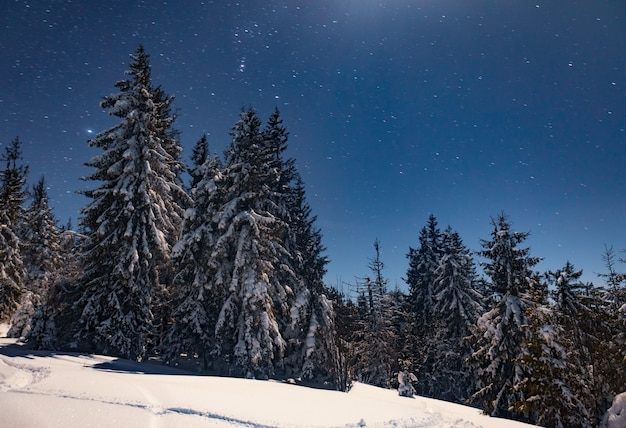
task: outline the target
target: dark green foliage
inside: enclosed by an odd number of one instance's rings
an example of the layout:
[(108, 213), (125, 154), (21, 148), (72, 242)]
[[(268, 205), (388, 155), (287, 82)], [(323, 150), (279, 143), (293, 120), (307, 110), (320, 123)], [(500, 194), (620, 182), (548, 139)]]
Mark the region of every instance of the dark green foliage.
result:
[(22, 255), (24, 270), (24, 286), (25, 292), (20, 302), (19, 308), (11, 320), (11, 328), (7, 334), (11, 337), (23, 337), (30, 331), (31, 319), (38, 307), (44, 304), (49, 287), (58, 279), (63, 262), (61, 251), (61, 237), (57, 227), (56, 220), (48, 203), (48, 197), (45, 185), (45, 181), (42, 177), (33, 188), (31, 194), (32, 201), (25, 211), (23, 220), (20, 226), (22, 239)]
[(23, 264), (19, 231), (20, 224), (23, 219), (23, 211), (22, 204), (25, 199), (25, 187), (28, 167), (20, 164), (22, 157), (20, 138), (16, 138), (5, 148), (5, 152), (0, 159), (5, 164), (4, 169), (0, 171), (0, 322), (8, 321), (17, 309), (23, 293)]
[(535, 303), (525, 311), (529, 322), (528, 331), (527, 352), (515, 362), (520, 364), (528, 375), (516, 385), (523, 399), (513, 403), (512, 410), (515, 414), (524, 415), (521, 419), (543, 426), (563, 428), (568, 427), (589, 427), (590, 415), (585, 403), (585, 398), (590, 392), (586, 386), (586, 376), (576, 357), (575, 351), (564, 327), (559, 325), (558, 313), (539, 303)]
[(352, 364), (355, 378), (360, 381), (370, 384), (387, 388), (391, 387), (393, 366), (398, 358), (395, 354), (397, 334), (392, 328), (392, 303), (387, 290), (387, 281), (383, 276), (384, 264), (381, 259), (379, 240), (374, 241), (375, 257), (370, 260), (369, 266), (372, 276), (366, 278), (357, 285), (361, 312), (360, 327), (354, 341), (354, 359)]
[(455, 402), (463, 402), (472, 394), (476, 381), (475, 373), (465, 365), (465, 360), (472, 355), (473, 350), (466, 337), (470, 335), (472, 328), (485, 309), (485, 299), (476, 288), (476, 276), (473, 260), (468, 249), (464, 246), (459, 235), (449, 227), (443, 233), (442, 243), (443, 253), (438, 267), (435, 271), (435, 278), (433, 286), (433, 308), (430, 329), (425, 336), (426, 357), (419, 371), (422, 382), (420, 388), (428, 387), (427, 394), (433, 397)]
[(121, 120), (119, 124), (97, 135), (90, 145), (101, 148), (103, 152), (86, 164), (96, 169), (87, 179), (101, 182), (100, 187), (82, 192), (93, 201), (82, 212), (81, 224), (88, 234), (83, 253), (84, 273), (80, 280), (81, 296), (75, 307), (82, 309), (74, 334), (76, 344), (80, 349), (137, 359), (142, 358), (152, 341), (159, 341), (161, 333), (154, 328), (166, 317), (164, 302), (172, 275), (170, 260), (171, 248), (179, 237), (183, 211), (180, 202), (187, 198), (179, 183), (179, 173), (183, 170), (178, 158), (180, 150), (175, 131), (170, 129), (174, 118), (168, 115), (172, 99), (151, 84), (149, 58), (140, 45), (130, 64), (129, 79), (116, 83), (120, 92), (104, 98), (101, 105)]
[(521, 419), (527, 418), (522, 414), (516, 413), (513, 407), (513, 403), (525, 400), (523, 392), (519, 389), (519, 385), (529, 374), (527, 368), (519, 362), (528, 352), (528, 321), (526, 313), (531, 304), (528, 295), (533, 277), (532, 268), (540, 259), (529, 256), (530, 248), (519, 248), (529, 233), (512, 232), (510, 223), (505, 215), (501, 214), (491, 222), (494, 228), (490, 240), (481, 240), (483, 250), (481, 254), (486, 260), (485, 271), (489, 277), (489, 285), (500, 298), (495, 307), (480, 317), (472, 334), (472, 341), (475, 351), (468, 361), (478, 375), (480, 388), (472, 397), (472, 402), (479, 404), (489, 415)]
[(437, 219), (431, 214), (428, 219), (427, 225), (420, 231), (419, 240), (420, 245), (418, 249), (410, 248), (407, 256), (409, 260), (409, 266), (407, 273), (406, 282), (409, 288), (409, 302), (412, 307), (412, 311), (415, 317), (415, 322), (418, 329), (423, 328), (427, 328), (432, 312), (432, 299), (433, 293), (432, 289), (435, 278), (435, 272), (438, 267), (443, 252), (442, 243), (442, 236), (437, 224)]

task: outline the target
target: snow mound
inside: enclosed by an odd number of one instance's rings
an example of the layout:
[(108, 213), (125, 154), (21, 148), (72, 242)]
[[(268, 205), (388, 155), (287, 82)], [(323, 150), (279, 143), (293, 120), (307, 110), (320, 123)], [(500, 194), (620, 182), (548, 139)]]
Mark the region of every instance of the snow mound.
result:
[(603, 422), (601, 426), (604, 428), (621, 428), (626, 427), (626, 392), (616, 395), (611, 406), (608, 410), (604, 417)]
[(201, 376), (151, 364), (141, 363), (101, 356), (72, 353), (61, 353), (26, 350), (13, 339), (0, 339), (0, 410), (3, 426), (46, 427), (108, 427), (118, 425), (128, 427), (166, 427), (170, 426), (203, 427), (393, 427), (401, 428), (418, 427), (504, 428), (528, 426), (520, 423), (482, 415), (477, 409), (420, 397), (411, 398), (399, 397), (398, 392), (358, 383), (347, 393), (309, 388), (280, 382)]

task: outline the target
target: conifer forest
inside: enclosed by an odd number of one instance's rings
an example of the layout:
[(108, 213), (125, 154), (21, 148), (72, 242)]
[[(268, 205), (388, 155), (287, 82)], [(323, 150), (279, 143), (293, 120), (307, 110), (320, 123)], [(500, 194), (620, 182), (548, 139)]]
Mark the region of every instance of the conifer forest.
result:
[(52, 212), (43, 177), (31, 187), (19, 136), (6, 145), (0, 159), (0, 322), (10, 323), (10, 337), (22, 338), (31, 348), (96, 353), (141, 361), (147, 359), (205, 374), (264, 379), (291, 379), (304, 385), (348, 391), (354, 381), (397, 390), (404, 396), (419, 395), (474, 406), (487, 414), (550, 427), (597, 427), (616, 396), (626, 391), (626, 277), (622, 255), (607, 246), (603, 255), (606, 270), (597, 284), (581, 282), (582, 270), (568, 262), (560, 269), (539, 273), (535, 268), (541, 259), (525, 243), (529, 233), (514, 231), (513, 213), (491, 213), (491, 234), (476, 243), (479, 249), (471, 250), (452, 226), (440, 226), (435, 215), (428, 217), (406, 254), (405, 290), (389, 287), (381, 254), (382, 243), (373, 237), (370, 258), (345, 292), (323, 282), (328, 257), (295, 160), (286, 156), (289, 134), (277, 108), (265, 121), (253, 108), (244, 108), (230, 130), (230, 146), (221, 156), (211, 151), (209, 138), (200, 136), (191, 154), (183, 156), (171, 96), (151, 79), (150, 57), (140, 45), (131, 57), (126, 79), (115, 83), (116, 92), (102, 98), (101, 105), (118, 123), (97, 133), (87, 143), (99, 152), (86, 163), (91, 172), (85, 179), (90, 189), (81, 191), (90, 202), (83, 208), (77, 225), (61, 225)]

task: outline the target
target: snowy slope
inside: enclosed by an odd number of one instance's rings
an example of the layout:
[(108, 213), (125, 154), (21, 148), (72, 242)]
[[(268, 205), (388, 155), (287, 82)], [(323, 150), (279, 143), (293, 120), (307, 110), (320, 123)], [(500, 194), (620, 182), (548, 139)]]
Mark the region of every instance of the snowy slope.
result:
[(527, 425), (481, 415), (477, 409), (425, 398), (402, 398), (394, 391), (358, 384), (348, 393), (320, 390), (276, 382), (200, 376), (155, 365), (137, 363), (108, 357), (69, 353), (28, 351), (11, 339), (0, 339), (0, 424), (4, 427), (109, 427), (113, 426), (136, 427), (377, 427), (520, 427)]

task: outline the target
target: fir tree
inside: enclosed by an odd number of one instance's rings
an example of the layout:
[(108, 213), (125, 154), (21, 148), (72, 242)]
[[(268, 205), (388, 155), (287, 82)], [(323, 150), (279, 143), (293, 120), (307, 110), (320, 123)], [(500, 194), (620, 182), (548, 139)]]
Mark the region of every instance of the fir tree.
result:
[(370, 261), (369, 267), (373, 277), (366, 277), (364, 281), (357, 285), (362, 307), (362, 313), (360, 333), (355, 344), (355, 358), (354, 367), (355, 377), (362, 382), (386, 388), (391, 388), (392, 366), (397, 358), (394, 353), (396, 334), (391, 327), (391, 310), (390, 300), (386, 289), (388, 281), (384, 278), (382, 272), (384, 265), (380, 257), (380, 245), (378, 240), (374, 241), (375, 257)]
[(518, 248), (528, 237), (528, 233), (512, 232), (510, 223), (506, 215), (502, 214), (492, 220), (493, 230), (490, 240), (481, 240), (482, 248), (481, 255), (488, 260), (484, 263), (484, 270), (490, 280), (489, 284), (493, 291), (501, 297), (494, 308), (481, 316), (478, 320), (473, 332), (473, 343), (475, 351), (470, 360), (471, 367), (477, 371), (481, 388), (472, 396), (472, 401), (482, 406), (488, 415), (524, 419), (525, 415), (514, 413), (513, 403), (526, 399), (518, 388), (520, 382), (529, 375), (519, 361), (528, 351), (527, 347), (528, 335), (526, 310), (531, 306), (526, 294), (531, 288), (532, 269), (541, 259), (529, 256), (530, 248)]
[(59, 251), (58, 258), (62, 261), (55, 276), (55, 281), (51, 282), (41, 305), (36, 309), (31, 322), (31, 328), (26, 338), (29, 346), (35, 349), (58, 350), (65, 346), (72, 341), (72, 330), (77, 320), (78, 313), (71, 305), (80, 298), (77, 283), (83, 272), (80, 260), (80, 251), (86, 236), (74, 230), (70, 220), (66, 225), (59, 231)]
[(74, 335), (78, 348), (135, 359), (141, 359), (148, 346), (149, 335), (153, 333), (154, 295), (161, 292), (171, 278), (170, 252), (179, 235), (183, 211), (178, 201), (185, 200), (185, 194), (178, 181), (182, 166), (177, 159), (180, 149), (171, 127), (173, 118), (167, 116), (172, 98), (165, 96), (162, 90), (154, 88), (151, 83), (149, 58), (141, 45), (132, 57), (128, 74), (131, 78), (117, 83), (118, 93), (105, 97), (100, 105), (122, 120), (119, 124), (97, 135), (89, 144), (104, 150), (87, 164), (96, 170), (85, 179), (102, 182), (101, 186), (83, 193), (93, 200), (82, 211), (81, 223), (88, 235), (83, 254), (84, 274), (80, 280), (81, 298), (75, 307), (82, 309)]
[(406, 281), (409, 288), (409, 296), (415, 317), (415, 321), (417, 326), (427, 327), (432, 311), (432, 298), (433, 294), (432, 289), (435, 278), (435, 272), (438, 267), (442, 253), (442, 236), (437, 224), (437, 219), (431, 214), (428, 219), (427, 225), (423, 227), (420, 233), (419, 238), (420, 247), (416, 249), (410, 248), (407, 256), (409, 260), (409, 266)]
[(430, 351), (423, 360), (420, 370), (420, 388), (425, 395), (456, 402), (464, 402), (471, 394), (476, 383), (475, 374), (465, 365), (465, 361), (473, 352), (472, 348), (465, 338), (470, 335), (472, 327), (485, 310), (485, 299), (476, 288), (475, 269), (470, 251), (464, 246), (459, 235), (449, 227), (444, 231), (442, 239), (443, 255), (435, 272), (435, 278), (433, 286), (433, 311), (430, 331), (425, 336), (424, 348)]
[(23, 245), (22, 256), (24, 269), (25, 293), (21, 300), (20, 307), (13, 317), (11, 322), (12, 326), (8, 333), (9, 337), (24, 337), (30, 330), (31, 319), (37, 308), (45, 302), (49, 288), (58, 277), (63, 262), (61, 258), (61, 237), (57, 228), (56, 220), (48, 203), (48, 197), (43, 177), (32, 188), (32, 201), (26, 210), (21, 227), (21, 233)]
[(209, 156), (207, 139), (203, 137), (194, 148), (190, 173), (192, 180), (191, 195), (194, 202), (192, 207), (186, 211), (181, 238), (173, 250), (173, 260), (177, 270), (174, 281), (173, 294), (173, 321), (168, 330), (167, 338), (163, 347), (169, 361), (173, 363), (181, 363), (181, 355), (186, 355), (189, 361), (202, 361), (202, 369), (207, 370), (211, 368), (211, 360), (215, 345), (214, 331), (218, 315), (224, 300), (225, 290), (221, 287), (216, 287), (212, 281), (213, 269), (210, 263), (217, 236), (216, 218), (222, 205), (224, 192), (222, 168), (219, 158)]
[(595, 405), (592, 398), (593, 370), (588, 370), (592, 361), (584, 326), (581, 322), (591, 314), (584, 302), (587, 286), (579, 281), (583, 271), (578, 270), (568, 261), (564, 268), (546, 273), (546, 280), (552, 289), (553, 305), (548, 306), (543, 298), (536, 299), (532, 306), (527, 310), (530, 331), (529, 352), (520, 361), (526, 365), (530, 374), (519, 386), (527, 398), (515, 405), (518, 409), (530, 414), (532, 422), (548, 426), (590, 426)]
[(5, 149), (0, 161), (5, 163), (5, 169), (0, 171), (0, 322), (9, 320), (17, 308), (23, 293), (23, 275), (24, 271), (21, 250), (21, 243), (19, 235), (19, 227), (23, 217), (23, 204), (26, 194), (25, 187), (28, 167), (20, 164), (22, 158), (21, 141), (16, 137)]
[[(626, 274), (620, 273), (617, 271), (615, 258), (615, 253), (612, 246), (605, 246), (605, 250), (602, 256), (607, 272), (598, 274), (599, 277), (604, 279), (607, 287), (609, 291), (609, 295), (611, 302), (610, 310), (615, 313), (622, 312), (621, 316), (626, 317), (626, 290), (623, 286), (626, 282)], [(623, 262), (625, 260), (619, 259)]]
[(288, 265), (290, 269), (277, 271), (281, 281), (290, 284), (295, 297), (290, 310), (289, 324), (284, 326), (284, 336), (287, 342), (287, 357), (285, 363), (291, 374), (313, 383), (331, 385), (342, 390), (343, 379), (347, 376), (343, 372), (345, 365), (339, 351), (335, 323), (336, 319), (333, 304), (327, 297), (327, 289), (323, 281), (328, 261), (322, 241), (321, 231), (315, 227), (316, 218), (307, 202), (304, 184), (296, 169), (294, 159), (285, 159), (284, 154), (287, 148), (288, 133), (282, 123), (279, 110), (275, 109), (269, 118), (262, 135), (270, 153), (267, 166), (279, 171), (277, 179), (273, 184), (271, 191), (276, 202), (285, 200), (285, 210), (276, 209), (275, 214), (288, 224), (284, 241), (284, 246), (288, 253)]
[(213, 290), (223, 290), (225, 300), (220, 311), (215, 330), (216, 340), (216, 359), (234, 372), (248, 377), (267, 378), (282, 369), (286, 343), (280, 328), (288, 322), (294, 295), (290, 285), (282, 281), (286, 274), (292, 276), (284, 243), (287, 225), (277, 214), (285, 211), (285, 203), (281, 195), (273, 191), (275, 184), (280, 178), (280, 172), (270, 166), (275, 155), (269, 148), (261, 133), (259, 120), (254, 110), (250, 109), (241, 113), (241, 119), (233, 128), (231, 145), (226, 155), (226, 164), (223, 172), (225, 191), (224, 200), (216, 218), (216, 238), (209, 264), (213, 269), (211, 281)]
[(198, 188), (198, 185), (201, 180), (205, 179), (205, 164), (210, 158), (209, 146), (206, 134), (205, 134), (197, 142), (192, 151), (191, 159), (192, 165), (187, 169), (191, 178), (190, 189), (193, 199), (193, 191)]
[(291, 262), (296, 280), (295, 287), (296, 298), (291, 310), (291, 324), (287, 330), (289, 362), (292, 366), (295, 374), (303, 379), (319, 384), (329, 384), (340, 390), (345, 390), (346, 384), (345, 360), (339, 349), (339, 338), (336, 332), (336, 316), (333, 301), (327, 297), (328, 291), (323, 281), (328, 260), (324, 253), (325, 249), (321, 242), (322, 234), (314, 225), (316, 217), (311, 214), (311, 207), (306, 203), (304, 185), (298, 173), (294, 170), (295, 182), (289, 187), (288, 208), (290, 232)]
[(528, 375), (520, 381), (517, 387), (523, 397), (520, 401), (514, 402), (512, 408), (515, 413), (525, 415), (528, 421), (538, 425), (558, 428), (571, 427), (590, 427), (590, 416), (579, 390), (575, 389), (583, 379), (578, 379), (577, 374), (581, 374), (581, 368), (572, 363), (569, 353), (571, 346), (565, 334), (564, 327), (560, 326), (552, 310), (538, 302), (534, 302), (526, 311), (529, 323), (527, 352), (515, 362), (523, 366)]

